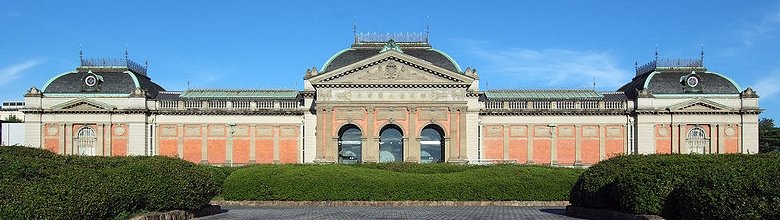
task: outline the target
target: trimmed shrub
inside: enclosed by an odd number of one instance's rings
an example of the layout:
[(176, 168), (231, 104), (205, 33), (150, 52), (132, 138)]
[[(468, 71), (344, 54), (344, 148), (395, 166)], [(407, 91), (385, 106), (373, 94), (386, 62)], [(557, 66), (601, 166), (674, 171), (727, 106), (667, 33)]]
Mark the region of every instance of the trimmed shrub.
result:
[[(718, 195), (724, 193), (720, 198), (735, 201), (746, 198), (750, 194), (738, 193), (741, 187), (724, 187), (726, 182), (731, 184), (750, 183), (769, 185), (777, 185), (777, 181), (773, 182), (765, 173), (779, 174), (780, 169), (777, 164), (780, 159), (780, 155), (741, 155), (733, 154), (731, 155), (632, 155), (616, 157), (599, 163), (593, 166), (581, 175), (570, 192), (570, 202), (575, 206), (613, 209), (636, 214), (648, 214), (661, 215), (667, 218), (678, 218), (682, 216), (694, 216), (691, 212), (702, 209), (695, 206), (712, 208), (713, 204), (692, 204), (696, 201), (716, 201), (711, 198), (692, 198), (680, 199), (679, 196), (704, 196), (709, 194), (700, 192), (709, 190), (711, 195)], [(733, 206), (724, 206), (716, 208), (721, 211), (733, 209)], [(719, 184), (706, 184), (715, 177)], [(741, 184), (746, 187), (750, 184)]]
[(276, 200), (299, 201), (388, 201), (415, 200), (468, 201), (472, 200), (487, 201), (528, 200), (565, 200), (569, 189), (583, 169), (511, 165), (481, 166), (465, 166), (453, 164), (375, 164), (343, 165), (333, 164), (331, 165), (256, 165), (236, 170), (225, 181), (223, 196), (229, 200)]
[(175, 158), (161, 157), (107, 157), (61, 156), (42, 150), (23, 147), (0, 147), (0, 217), (11, 219), (102, 219), (113, 218), (121, 213), (136, 212), (141, 210), (162, 211), (177, 209), (193, 210), (209, 203), (210, 199), (219, 192), (221, 183), (216, 181), (215, 173), (208, 168)]

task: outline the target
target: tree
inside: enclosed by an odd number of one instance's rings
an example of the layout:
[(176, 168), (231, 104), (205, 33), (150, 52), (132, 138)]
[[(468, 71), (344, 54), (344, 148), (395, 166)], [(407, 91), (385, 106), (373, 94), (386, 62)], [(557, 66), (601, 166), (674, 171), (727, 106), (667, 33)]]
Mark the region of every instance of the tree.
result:
[(763, 153), (770, 152), (780, 152), (780, 128), (775, 127), (773, 119), (761, 118), (759, 121), (759, 152)]
[(4, 120), (8, 123), (22, 123), (25, 122), (14, 115), (10, 115)]

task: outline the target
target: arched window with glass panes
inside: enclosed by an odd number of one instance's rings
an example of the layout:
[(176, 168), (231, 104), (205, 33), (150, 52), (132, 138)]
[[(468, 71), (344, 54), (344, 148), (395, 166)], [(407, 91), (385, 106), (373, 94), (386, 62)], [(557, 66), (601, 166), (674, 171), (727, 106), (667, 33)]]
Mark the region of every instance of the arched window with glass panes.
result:
[(90, 126), (85, 126), (78, 130), (76, 141), (79, 155), (94, 156), (95, 152), (96, 133)]
[(686, 139), (686, 145), (689, 150), (689, 153), (700, 154), (704, 154), (708, 153), (707, 149), (709, 145), (709, 140), (706, 135), (705, 130), (700, 127), (693, 127), (688, 133)]

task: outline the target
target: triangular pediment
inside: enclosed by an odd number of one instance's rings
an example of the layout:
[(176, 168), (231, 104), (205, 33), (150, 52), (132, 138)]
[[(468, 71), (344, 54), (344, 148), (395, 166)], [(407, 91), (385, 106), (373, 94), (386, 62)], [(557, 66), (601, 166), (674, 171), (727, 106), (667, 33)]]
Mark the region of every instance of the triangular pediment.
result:
[(725, 105), (709, 100), (705, 99), (697, 98), (673, 105), (668, 108), (674, 111), (729, 111), (733, 109)]
[(469, 85), (474, 79), (468, 76), (445, 69), (434, 65), (424, 60), (394, 50), (390, 50), (372, 57), (341, 68), (318, 75), (309, 79), (313, 85), (322, 84), (458, 84)]
[(115, 109), (115, 107), (111, 105), (98, 101), (85, 98), (79, 98), (68, 101), (52, 106), (52, 110), (63, 110), (84, 111), (106, 111)]

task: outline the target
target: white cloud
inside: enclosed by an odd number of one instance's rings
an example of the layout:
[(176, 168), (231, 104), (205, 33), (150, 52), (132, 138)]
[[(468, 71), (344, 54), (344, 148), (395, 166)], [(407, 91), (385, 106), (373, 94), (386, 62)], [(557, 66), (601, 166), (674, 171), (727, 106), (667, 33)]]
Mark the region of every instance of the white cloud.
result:
[(767, 14), (760, 20), (751, 25), (748, 25), (745, 29), (741, 31), (743, 44), (747, 46), (751, 46), (757, 41), (765, 39), (772, 38), (774, 33), (776, 33), (780, 28), (780, 7), (777, 6), (775, 10)]
[(629, 81), (630, 71), (619, 69), (615, 58), (609, 52), (568, 50), (564, 49), (546, 49), (538, 50), (518, 48), (498, 49), (489, 49), (474, 47), (470, 50), (478, 57), (486, 60), (488, 65), (480, 68), (480, 73), (495, 74), (500, 74), (502, 78), (509, 80), (521, 80), (526, 83), (537, 84), (542, 83), (537, 87), (590, 88), (595, 79), (598, 88), (613, 90)]
[(29, 60), (27, 61), (11, 65), (7, 67), (0, 69), (0, 82), (0, 86), (10, 83), (17, 79), (27, 70), (40, 64), (40, 61), (34, 60)]
[(780, 68), (772, 71), (756, 82), (751, 86), (758, 94), (761, 98), (770, 99), (774, 98), (780, 91), (780, 76)]

